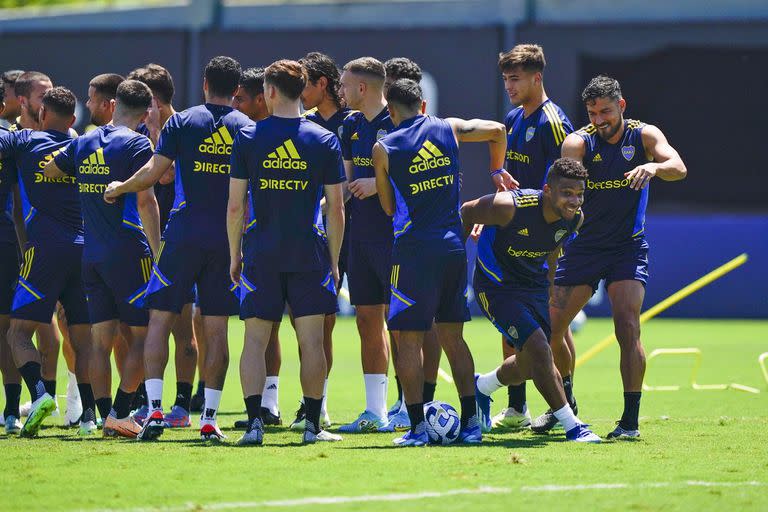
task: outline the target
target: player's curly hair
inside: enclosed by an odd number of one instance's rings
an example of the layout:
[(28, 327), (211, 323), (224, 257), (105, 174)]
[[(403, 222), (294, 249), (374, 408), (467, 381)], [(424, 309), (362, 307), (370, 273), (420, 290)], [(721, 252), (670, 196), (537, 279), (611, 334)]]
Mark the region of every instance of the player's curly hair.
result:
[(264, 94), (264, 76), (265, 72), (264, 68), (258, 67), (252, 67), (243, 71), (241, 76), (239, 85), (252, 97), (254, 98), (260, 94)]
[(327, 81), (326, 90), (337, 108), (341, 108), (343, 104), (339, 93), (340, 89), (340, 73), (336, 64), (331, 57), (320, 52), (311, 52), (298, 61), (306, 70), (309, 82), (315, 85), (321, 77), (325, 77)]
[(73, 116), (75, 111), (76, 97), (72, 91), (64, 87), (58, 86), (47, 91), (44, 95), (42, 101), (44, 108), (48, 111), (52, 112), (58, 116), (65, 117)]
[(422, 78), (422, 71), (419, 65), (410, 59), (403, 57), (396, 57), (388, 60), (384, 63), (385, 70), (387, 79), (393, 82), (400, 79), (406, 78), (419, 83)]
[(566, 157), (556, 159), (550, 168), (547, 175), (547, 182), (551, 187), (562, 179), (585, 180), (588, 178), (588, 172), (581, 162), (572, 158)]
[(603, 75), (598, 75), (592, 79), (583, 91), (581, 97), (584, 103), (593, 102), (599, 98), (607, 98), (616, 101), (622, 98), (622, 94), (619, 82), (615, 79), (611, 77)]
[(227, 56), (217, 56), (210, 60), (205, 69), (204, 76), (207, 82), (210, 94), (217, 97), (232, 97), (238, 87), (242, 71), (240, 63), (236, 60)]
[(507, 72), (519, 67), (528, 72), (542, 72), (546, 65), (543, 49), (540, 45), (532, 44), (519, 44), (510, 50), (499, 54), (498, 65), (501, 72)]

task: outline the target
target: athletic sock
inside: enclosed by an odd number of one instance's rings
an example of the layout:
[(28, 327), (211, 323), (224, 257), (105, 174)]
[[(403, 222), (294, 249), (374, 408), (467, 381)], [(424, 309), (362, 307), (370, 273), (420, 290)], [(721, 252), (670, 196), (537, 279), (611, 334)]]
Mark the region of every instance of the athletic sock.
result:
[(156, 410), (162, 410), (162, 403), (163, 383), (163, 379), (147, 379), (145, 382), (145, 387), (147, 399), (147, 403), (150, 414)]
[(216, 415), (220, 402), (223, 391), (205, 387), (204, 391), (205, 399), (205, 403), (203, 415), (201, 419), (201, 425), (210, 424), (216, 424)]
[(395, 380), (397, 388), (397, 400), (401, 402), (401, 403), (404, 402), (403, 397), (402, 386), (399, 378), (396, 374), (395, 376)]
[(261, 401), (261, 406), (269, 410), (275, 416), (279, 415), (278, 397), (279, 387), (279, 376), (267, 376), (266, 378)]
[(118, 387), (114, 400), (111, 412), (115, 418), (121, 419), (127, 417), (130, 413), (130, 405), (132, 400), (133, 394), (124, 391)]
[(188, 412), (190, 411), (190, 405), (192, 393), (192, 384), (185, 382), (176, 382), (176, 400), (174, 405), (181, 407)]
[(78, 389), (80, 394), (83, 411), (83, 415), (81, 417), (81, 421), (89, 421), (85, 418), (86, 416), (86, 411), (90, 410), (90, 414), (94, 415), (96, 407), (92, 387), (90, 383), (78, 383)]
[(105, 397), (94, 400), (99, 413), (99, 415), (103, 420), (107, 420), (106, 419), (110, 412), (112, 408), (112, 401), (111, 397)]
[(474, 395), (460, 397), (461, 411), (461, 428), (464, 429), (467, 425), (471, 418), (477, 414), (477, 409), (476, 400)]
[(424, 403), (411, 404), (407, 404), (406, 406), (411, 425), (411, 433), (417, 434), (421, 433), (419, 430), (423, 431), (424, 423), (425, 420), (424, 415)]
[(480, 375), (477, 380), (477, 387), (480, 392), (490, 397), (495, 391), (504, 387), (502, 383), (498, 380), (497, 373), (498, 369), (494, 369), (493, 371), (483, 375)]
[(197, 388), (195, 392), (196, 395), (200, 395), (204, 394), (205, 383), (203, 380), (199, 380), (198, 383)]
[(523, 412), (526, 405), (526, 383), (524, 382), (518, 385), (508, 386), (508, 407), (514, 409), (519, 412)]
[(327, 415), (327, 395), (328, 379), (326, 378), (324, 382), (323, 391), (323, 395), (321, 407), (321, 416), (324, 417)]
[(387, 394), (387, 378), (386, 374), (364, 374), (364, 379), (366, 391), (366, 410), (381, 418), (387, 418), (386, 400)]
[(41, 396), (46, 393), (45, 386), (41, 376), (41, 364), (30, 360), (18, 369), (30, 393), (31, 401), (34, 402)]
[(305, 430), (309, 431), (316, 434), (316, 433), (320, 432), (320, 412), (322, 403), (322, 399), (316, 399), (304, 396), (304, 402), (306, 410), (306, 415)]
[(563, 407), (553, 412), (554, 416), (556, 417), (563, 427), (564, 431), (567, 432), (576, 426), (580, 423), (578, 419), (573, 412), (573, 411), (567, 402)]
[(626, 430), (638, 430), (638, 422), (641, 394), (641, 392), (624, 392), (624, 410), (619, 425), (622, 428)]
[(257, 418), (262, 420), (261, 414), (262, 400), (262, 395), (251, 395), (244, 398), (246, 409), (248, 416), (248, 420), (249, 426), (252, 421)]
[(139, 385), (134, 395), (131, 406), (131, 409), (136, 410), (143, 406), (147, 405), (147, 400), (145, 383), (142, 381)]
[(423, 399), (424, 403), (428, 403), (434, 400), (434, 397), (436, 389), (436, 383), (431, 383), (425, 381), (423, 387)]
[(46, 392), (52, 397), (55, 398), (56, 396), (56, 380), (43, 380), (44, 387)]
[(573, 394), (572, 376), (569, 375), (562, 378), (563, 386), (567, 402), (572, 408), (575, 401)]
[(2, 415), (6, 418), (11, 415), (20, 418), (19, 405), (22, 388), (21, 384), (11, 383), (13, 384), (5, 384), (4, 387), (6, 399), (6, 404)]

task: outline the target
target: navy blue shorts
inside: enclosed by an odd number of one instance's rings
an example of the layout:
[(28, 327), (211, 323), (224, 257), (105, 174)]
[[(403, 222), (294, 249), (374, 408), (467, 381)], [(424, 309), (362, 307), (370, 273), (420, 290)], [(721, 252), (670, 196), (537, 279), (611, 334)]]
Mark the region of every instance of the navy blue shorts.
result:
[(463, 323), (471, 319), (467, 301), (467, 262), (465, 250), (447, 252), (419, 244), (421, 246), (395, 247), (392, 254), (391, 287), (391, 295), (387, 325), (390, 330), (427, 331), (431, 329), (433, 322), (444, 323)]
[(365, 305), (371, 305), (388, 304), (390, 300), (390, 287), (389, 282), (391, 267), (392, 244), (388, 242), (370, 242), (350, 241), (348, 249), (347, 272), (351, 304), (356, 306)]
[(148, 325), (148, 311), (143, 308), (147, 286), (152, 270), (152, 260), (150, 252), (143, 247), (135, 249), (134, 254), (129, 251), (122, 251), (113, 258), (104, 262), (83, 262), (82, 269), (83, 284), (88, 301), (88, 308), (91, 324), (112, 320), (120, 320), (128, 325), (142, 327)]
[(498, 286), (481, 284), (482, 279), (475, 279), (475, 291), (478, 303), (483, 313), (501, 333), (508, 344), (512, 346), (517, 350), (522, 350), (524, 344), (536, 330), (541, 329), (548, 340), (551, 334), (551, 327), (549, 311), (549, 295), (547, 289), (540, 290), (508, 289)]
[(7, 315), (11, 312), (11, 307), (19, 273), (19, 258), (17, 244), (5, 244), (0, 244), (0, 315)]
[(555, 286), (566, 286), (590, 285), (595, 293), (601, 279), (606, 279), (606, 286), (615, 281), (630, 280), (640, 281), (645, 287), (649, 276), (648, 267), (648, 245), (644, 238), (638, 238), (629, 245), (610, 250), (583, 249), (577, 246), (566, 246), (564, 255), (559, 259), (555, 279)]
[(294, 318), (312, 315), (327, 315), (337, 312), (337, 298), (335, 284), (330, 270), (299, 272), (274, 272), (265, 265), (253, 264), (245, 264), (243, 270), (239, 287), (240, 297), (240, 319), (256, 318), (276, 322), (281, 321), (287, 302)]
[(75, 244), (65, 245), (56, 245), (29, 241), (26, 246), (12, 305), (11, 318), (50, 324), (57, 302), (61, 303), (65, 311), (68, 325), (89, 324), (88, 308), (81, 277), (81, 261), (83, 246)]
[(215, 249), (204, 249), (194, 245), (168, 241), (163, 241), (147, 287), (147, 296), (144, 307), (180, 314), (185, 304), (191, 303), (191, 292), (197, 284), (197, 303), (203, 316), (230, 316), (238, 313), (238, 291), (229, 278), (229, 255), (227, 246)]

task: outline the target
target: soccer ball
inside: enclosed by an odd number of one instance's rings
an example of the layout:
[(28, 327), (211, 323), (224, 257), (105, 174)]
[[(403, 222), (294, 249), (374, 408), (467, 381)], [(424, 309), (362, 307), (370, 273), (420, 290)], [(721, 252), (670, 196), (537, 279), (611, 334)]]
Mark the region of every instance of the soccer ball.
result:
[(457, 412), (450, 404), (435, 400), (424, 405), (424, 410), (426, 429), (430, 443), (436, 444), (449, 445), (459, 437), (461, 421)]

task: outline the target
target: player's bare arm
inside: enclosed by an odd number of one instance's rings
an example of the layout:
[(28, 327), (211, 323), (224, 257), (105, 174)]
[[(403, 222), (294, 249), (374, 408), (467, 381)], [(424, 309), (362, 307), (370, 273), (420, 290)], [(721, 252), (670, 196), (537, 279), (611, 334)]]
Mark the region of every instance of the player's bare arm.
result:
[(247, 198), (248, 180), (235, 178), (230, 177), (230, 180), (227, 213), (227, 230), (230, 253), (230, 277), (233, 283), (239, 284), (242, 267), (242, 253), (241, 249), (246, 199)]
[(642, 131), (642, 139), (648, 159), (653, 161), (637, 167), (624, 175), (630, 180), (630, 187), (636, 190), (644, 189), (653, 177), (658, 177), (665, 181), (676, 181), (684, 179), (687, 174), (687, 169), (678, 153), (669, 143), (660, 129), (652, 125), (646, 125)]
[(43, 170), (45, 177), (50, 178), (59, 178), (67, 176), (55, 163), (54, 159), (50, 159), (45, 166)]
[(565, 138), (561, 148), (561, 157), (567, 157), (572, 158), (582, 163), (585, 153), (585, 144), (583, 139), (579, 135), (572, 133)]
[(375, 174), (375, 183), (380, 203), (385, 213), (390, 216), (394, 215), (395, 210), (394, 195), (392, 187), (388, 175), (388, 155), (381, 145), (377, 143), (373, 146), (372, 157)]
[(157, 255), (159, 251), (161, 231), (160, 226), (160, 222), (159, 207), (152, 187), (148, 189), (137, 193), (137, 206), (147, 240), (153, 255)]
[(137, 192), (148, 189), (157, 183), (174, 161), (160, 154), (154, 154), (148, 163), (141, 168), (130, 178), (126, 182), (114, 181), (109, 184), (104, 194), (104, 200), (109, 203), (113, 203), (115, 199), (121, 195), (132, 192)]
[(507, 146), (506, 129), (504, 125), (495, 121), (479, 119), (466, 120), (458, 118), (447, 118), (446, 120), (451, 126), (458, 142), (488, 142), (490, 155), (489, 169), (494, 183), (498, 191), (508, 190), (518, 188), (519, 184), (504, 168), (505, 156)]
[(324, 192), (327, 204), (326, 209), (326, 233), (328, 241), (329, 252), (331, 260), (331, 267), (336, 285), (338, 287), (339, 275), (338, 264), (340, 251), (343, 240), (345, 219), (344, 212), (343, 190), (344, 185), (340, 183), (331, 185), (324, 185)]
[(500, 192), (494, 194), (490, 194), (463, 204), (460, 212), (464, 229), (465, 238), (471, 232), (475, 225), (493, 225), (504, 226), (510, 222), (514, 217), (516, 208), (513, 196), (510, 193)]
[(352, 161), (348, 160), (344, 160), (343, 163), (344, 168), (347, 181), (343, 185), (343, 198), (345, 203), (350, 199), (352, 195), (349, 189), (349, 185), (352, 181), (353, 171), (354, 166)]

